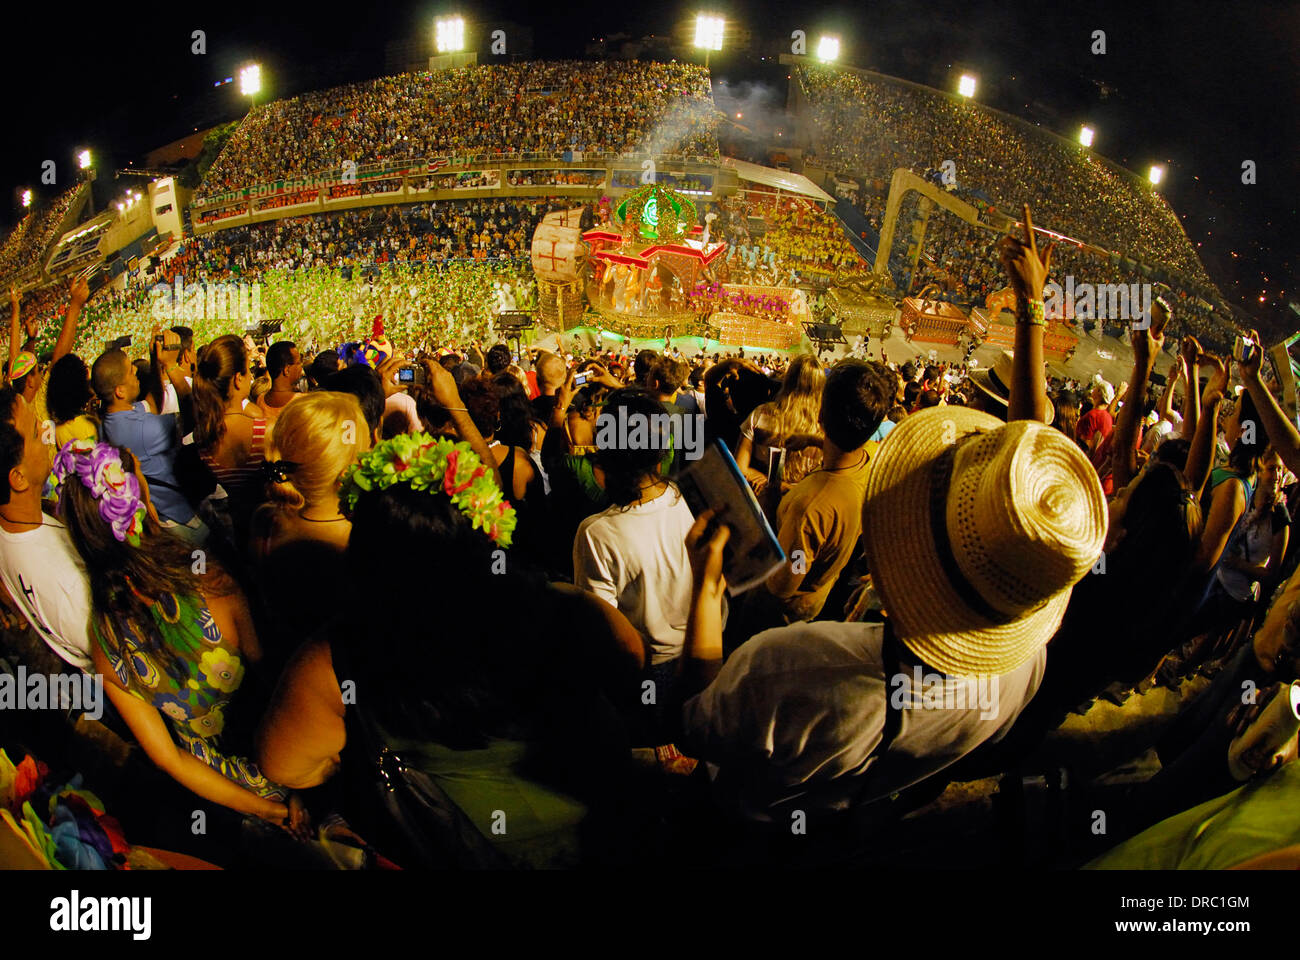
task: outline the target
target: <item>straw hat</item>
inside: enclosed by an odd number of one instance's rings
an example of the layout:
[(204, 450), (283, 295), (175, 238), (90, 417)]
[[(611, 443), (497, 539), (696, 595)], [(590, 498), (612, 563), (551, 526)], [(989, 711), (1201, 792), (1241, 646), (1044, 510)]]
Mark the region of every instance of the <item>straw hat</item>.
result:
[[(970, 373), (969, 378), (976, 387), (1004, 408), (1008, 407), (1013, 361), (1013, 354), (1004, 350), (993, 366), (987, 370), (975, 369)], [(1046, 423), (1050, 425), (1054, 419), (1054, 407), (1049, 397), (1046, 401)]]
[(904, 418), (881, 445), (868, 475), (862, 533), (874, 584), (899, 638), (925, 663), (945, 673), (964, 676), (1006, 673), (1016, 668), (1053, 636), (1064, 614), (1072, 586), (1087, 574), (1102, 552), (1109, 518), (1098, 475), (1078, 446), (1060, 432), (1035, 421), (1003, 423), (988, 414), (963, 407), (935, 407)]

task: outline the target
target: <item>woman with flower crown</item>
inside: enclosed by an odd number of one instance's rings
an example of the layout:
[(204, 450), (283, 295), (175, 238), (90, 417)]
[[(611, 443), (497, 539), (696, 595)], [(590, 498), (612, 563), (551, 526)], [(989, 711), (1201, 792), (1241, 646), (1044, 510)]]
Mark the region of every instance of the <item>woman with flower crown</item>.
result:
[[(404, 866), (430, 866), (398, 820), (365, 803), (365, 778), (376, 758), (367, 754), (365, 730), (376, 730), (385, 750), (398, 754), (401, 764), (428, 775), (505, 864), (523, 867), (562, 867), (625, 854), (645, 833), (608, 820), (629, 808), (628, 745), (616, 708), (640, 702), (635, 679), (645, 657), (640, 636), (616, 609), (567, 585), (547, 585), (510, 559), (515, 517), (493, 476), (468, 444), (417, 432), (380, 442), (345, 473), (339, 500), (353, 527), (344, 559), (352, 591), (322, 635), (303, 645), (287, 667), (258, 737), (258, 758), (264, 772), (296, 790), (315, 787), (339, 774), (348, 824), (386, 857)], [(463, 862), (463, 840), (441, 848), (446, 863)]]
[(236, 755), (226, 744), (227, 709), (241, 685), (247, 664), (260, 660), (260, 648), (245, 598), (233, 580), (213, 565), (195, 561), (189, 545), (165, 532), (147, 508), (147, 494), (131, 451), (104, 443), (75, 439), (55, 456), (51, 476), (57, 495), (58, 511), (80, 556), (90, 571), (92, 656), (95, 672), (104, 676), (107, 695), (147, 755), (162, 770), (202, 798), (299, 832), (305, 826), (301, 806), (289, 804), (289, 791), (264, 777), (255, 763)]

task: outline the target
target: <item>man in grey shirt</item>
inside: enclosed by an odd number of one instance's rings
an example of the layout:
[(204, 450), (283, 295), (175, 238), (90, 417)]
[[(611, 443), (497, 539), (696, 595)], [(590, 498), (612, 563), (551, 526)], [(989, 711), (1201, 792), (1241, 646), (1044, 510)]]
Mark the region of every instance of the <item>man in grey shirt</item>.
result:
[(687, 686), (716, 676), (683, 706), (683, 752), (709, 762), (720, 803), (747, 820), (790, 824), (791, 816), (837, 813), (860, 807), (927, 779), (989, 740), (1004, 736), (1044, 677), (1045, 645), (1059, 625), (1074, 584), (1091, 569), (1104, 544), (1107, 522), (1104, 496), (1088, 458), (1064, 435), (1035, 421), (1004, 422), (963, 407), (936, 407), (905, 418), (870, 464), (863, 514), (863, 542), (874, 585), (886, 612), (886, 624), (822, 622), (800, 623), (759, 633), (721, 665), (722, 555), (730, 531), (702, 513), (687, 539), (695, 580), (685, 644)]

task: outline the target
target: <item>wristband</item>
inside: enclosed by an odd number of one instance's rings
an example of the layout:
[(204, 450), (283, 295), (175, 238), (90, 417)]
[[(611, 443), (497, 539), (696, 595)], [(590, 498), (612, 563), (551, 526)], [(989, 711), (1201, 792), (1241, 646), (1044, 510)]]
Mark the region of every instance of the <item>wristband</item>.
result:
[(1021, 301), (1017, 316), (1017, 321), (1037, 326), (1046, 326), (1045, 307), (1043, 300), (1039, 299)]

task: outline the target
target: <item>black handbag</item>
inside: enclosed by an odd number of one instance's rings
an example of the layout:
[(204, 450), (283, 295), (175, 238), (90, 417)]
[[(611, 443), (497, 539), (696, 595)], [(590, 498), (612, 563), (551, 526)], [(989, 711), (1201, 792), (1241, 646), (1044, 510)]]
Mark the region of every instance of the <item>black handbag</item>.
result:
[[(391, 861), (407, 869), (505, 869), (511, 865), (429, 774), (409, 765), (400, 753), (390, 748), (372, 719), (357, 705), (349, 704), (345, 713), (346, 744), (341, 756), (348, 821), (367, 842)], [(330, 641), (335, 671), (341, 685), (348, 677), (347, 654), (338, 638)]]

